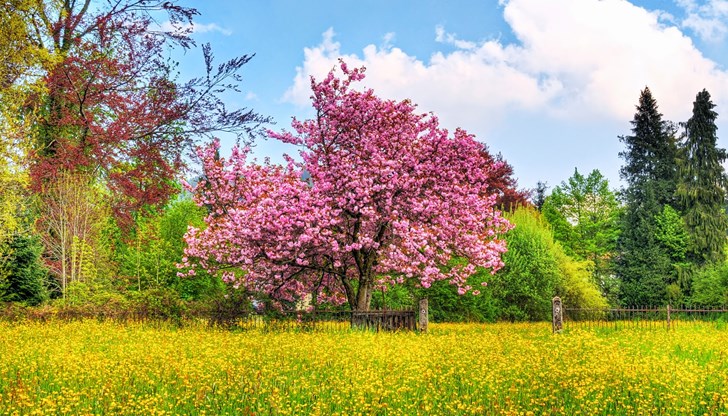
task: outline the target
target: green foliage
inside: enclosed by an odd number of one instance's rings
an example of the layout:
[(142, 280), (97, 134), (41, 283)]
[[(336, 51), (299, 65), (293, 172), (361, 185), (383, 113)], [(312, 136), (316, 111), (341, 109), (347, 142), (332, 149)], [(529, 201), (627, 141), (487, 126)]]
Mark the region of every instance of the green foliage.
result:
[(551, 298), (556, 294), (556, 290), (560, 283), (560, 275), (557, 261), (553, 253), (555, 243), (548, 225), (536, 210), (521, 208), (506, 216), (516, 227), (505, 235), (508, 251), (502, 256), (505, 266), (490, 279), (490, 286), (494, 296), (498, 301), (502, 318), (513, 320), (535, 320), (548, 319), (551, 307)]
[(430, 304), (430, 319), (434, 322), (493, 322), (510, 318), (499, 313), (498, 302), (494, 297), (492, 293), (488, 291), (483, 291), (477, 296), (470, 293), (463, 295), (458, 295), (456, 290), (453, 286), (446, 282), (438, 282), (432, 285), (432, 295), (428, 297)]
[(666, 288), (665, 277), (670, 275), (674, 271), (670, 257), (664, 248), (656, 238), (655, 208), (647, 204), (654, 201), (649, 201), (644, 205), (635, 207), (625, 215), (622, 225), (622, 232), (620, 240), (621, 255), (616, 266), (617, 273), (621, 281), (620, 286), (620, 302), (627, 306), (652, 305), (661, 305), (666, 302)]
[(42, 248), (35, 237), (21, 234), (15, 234), (4, 247), (0, 247), (0, 256), (4, 258), (0, 273), (0, 300), (22, 302), (32, 305), (37, 305), (48, 299), (48, 292), (46, 288), (47, 271), (43, 267), (40, 260), (40, 255)]
[(692, 292), (691, 300), (693, 304), (706, 307), (724, 307), (728, 306), (728, 263), (723, 262), (716, 264), (710, 264), (695, 273), (693, 277)]
[(381, 289), (372, 291), (371, 309), (390, 309), (394, 310), (399, 309), (409, 309), (417, 303), (417, 296), (412, 288), (403, 284), (404, 285), (392, 285), (388, 287), (383, 291)]
[(575, 169), (574, 175), (553, 190), (552, 194), (545, 200), (542, 210), (544, 216), (552, 227), (555, 239), (562, 244), (567, 255), (579, 260), (589, 260), (592, 264), (591, 268), (595, 281), (600, 282), (602, 293), (606, 296), (612, 296), (614, 289), (611, 284), (612, 260), (616, 251), (616, 245), (619, 234), (619, 217), (620, 209), (615, 194), (609, 188), (609, 183), (597, 169), (585, 177)]
[(169, 287), (174, 288), (182, 299), (196, 299), (222, 292), (223, 287), (222, 282), (216, 277), (200, 271), (196, 276), (181, 278), (177, 276), (178, 270), (176, 266), (183, 258), (185, 244), (183, 238), (189, 225), (199, 227), (203, 226), (203, 218), (206, 213), (204, 209), (195, 205), (189, 197), (181, 196), (167, 206), (161, 215), (140, 218), (137, 222), (134, 238), (120, 245), (118, 254), (121, 274), (126, 277), (130, 287), (139, 290)]
[(24, 215), (23, 208), (25, 200), (25, 191), (26, 177), (11, 166), (8, 165), (2, 154), (0, 154), (0, 242), (7, 241), (15, 233), (22, 228), (22, 219)]
[(679, 213), (669, 205), (665, 205), (661, 213), (657, 215), (655, 219), (656, 227), (655, 237), (665, 249), (669, 257), (673, 263), (684, 262), (689, 246), (689, 237), (683, 221)]
[(669, 303), (681, 303), (691, 292), (691, 278), (694, 265), (688, 261), (687, 255), (691, 247), (691, 240), (682, 217), (674, 208), (666, 205), (663, 210), (656, 218), (656, 238), (669, 258), (672, 267), (669, 272), (664, 278), (666, 285), (666, 298)]
[(551, 298), (559, 294), (570, 307), (603, 307), (607, 304), (591, 276), (592, 263), (588, 261), (577, 261), (568, 256), (560, 245), (555, 242), (551, 229), (542, 216), (535, 209), (521, 208), (507, 217), (516, 226), (505, 236), (508, 246), (508, 251), (503, 257), (505, 267), (489, 279), (492, 296), (498, 306), (499, 319), (522, 320), (532, 320), (549, 319), (551, 311)]
[(579, 261), (575, 260), (570, 257), (563, 251), (559, 245), (556, 245), (553, 252), (558, 264), (560, 275), (561, 273), (561, 287), (559, 291), (564, 305), (571, 308), (605, 308), (609, 306), (607, 299), (594, 280), (592, 271), (593, 265), (589, 260)]
[(676, 273), (673, 258), (675, 253), (670, 251), (669, 245), (657, 237), (659, 227), (657, 221), (666, 206), (675, 207), (675, 192), (677, 184), (677, 148), (674, 125), (663, 120), (649, 89), (642, 91), (632, 125), (632, 136), (621, 137), (627, 149), (619, 154), (626, 160), (620, 174), (628, 186), (623, 192), (625, 208), (621, 223), (621, 232), (618, 242), (620, 256), (615, 266), (616, 273), (621, 280), (621, 303), (628, 305), (660, 305), (668, 302), (666, 285), (671, 284)]
[(468, 283), (479, 290), (479, 294), (475, 295), (471, 292), (459, 296), (456, 287), (446, 281), (438, 281), (433, 283), (429, 289), (418, 289), (416, 298), (426, 297), (429, 301), (429, 309), (430, 319), (434, 322), (494, 322), (500, 319), (507, 319), (499, 314), (498, 307), (499, 303), (491, 290), (487, 287), (483, 287), (482, 283), (488, 283), (493, 277), (488, 272), (481, 270), (470, 278)]
[(685, 125), (686, 135), (680, 167), (680, 180), (677, 192), (683, 212), (685, 223), (693, 244), (689, 255), (692, 260), (700, 264), (713, 261), (722, 261), (724, 257), (723, 247), (726, 243), (726, 229), (728, 229), (728, 220), (724, 208), (726, 197), (726, 176), (723, 164), (728, 156), (725, 149), (717, 148), (717, 128), (715, 123), (717, 116), (708, 92), (704, 90), (698, 93), (694, 103), (692, 116)]
[(185, 304), (180, 298), (178, 293), (172, 288), (154, 288), (137, 292), (130, 292), (131, 301), (134, 303), (137, 310), (142, 316), (154, 319), (166, 319), (178, 321), (182, 318), (185, 308)]

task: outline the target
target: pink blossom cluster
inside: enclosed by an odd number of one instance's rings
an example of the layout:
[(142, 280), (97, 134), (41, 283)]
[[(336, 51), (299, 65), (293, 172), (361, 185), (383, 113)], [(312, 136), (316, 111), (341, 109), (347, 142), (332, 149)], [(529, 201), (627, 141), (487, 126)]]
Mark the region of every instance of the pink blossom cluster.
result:
[[(495, 271), (502, 267), (501, 254), (506, 251), (505, 241), (498, 237), (512, 227), (493, 206), (496, 196), (488, 193), (489, 175), (500, 166), (482, 155), (484, 146), (460, 128), (451, 134), (441, 127), (433, 114), (417, 114), (415, 105), (407, 100), (398, 102), (378, 98), (371, 90), (355, 91), (349, 85), (364, 78), (364, 69), (349, 70), (342, 61), (343, 79), (332, 70), (321, 83), (312, 79), (313, 102), (316, 118), (292, 122), (293, 132), (269, 132), (270, 137), (300, 146), (300, 163), (289, 158), (286, 166), (252, 163), (247, 160), (248, 150), (235, 148), (228, 159), (218, 157), (219, 141), (200, 149), (205, 179), (193, 187), (197, 203), (211, 208), (204, 229), (188, 229), (186, 257), (181, 267), (192, 272), (196, 264), (214, 273), (224, 269), (226, 279), (280, 299), (294, 300), (313, 293), (318, 301), (348, 302), (354, 308), (368, 308), (372, 290), (377, 286), (397, 284), (414, 279), (425, 288), (439, 280), (449, 280), (462, 294), (472, 289), (466, 282), (478, 266)], [(460, 266), (445, 267), (454, 256), (469, 260)]]

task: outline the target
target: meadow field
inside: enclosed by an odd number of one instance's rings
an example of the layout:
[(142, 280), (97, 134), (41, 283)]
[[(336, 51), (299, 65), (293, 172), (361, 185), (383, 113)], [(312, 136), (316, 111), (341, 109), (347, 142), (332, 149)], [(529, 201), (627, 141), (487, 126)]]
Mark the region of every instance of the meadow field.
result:
[(728, 328), (723, 324), (701, 323), (681, 326), (674, 330), (636, 328), (612, 329), (574, 329), (553, 336), (549, 324), (431, 324), (430, 333), (378, 333), (349, 330), (316, 332), (274, 331), (224, 331), (193, 325), (180, 328), (162, 324), (126, 324), (90, 321), (76, 322), (0, 323), (0, 415), (170, 414), (231, 415), (450, 415), (483, 414), (525, 415), (538, 414), (622, 414), (629, 415), (728, 414)]

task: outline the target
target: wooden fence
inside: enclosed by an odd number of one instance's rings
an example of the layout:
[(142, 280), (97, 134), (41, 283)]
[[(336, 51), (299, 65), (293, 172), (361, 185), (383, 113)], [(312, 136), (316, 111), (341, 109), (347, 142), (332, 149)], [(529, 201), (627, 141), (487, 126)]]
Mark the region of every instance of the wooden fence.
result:
[(611, 328), (616, 329), (630, 327), (665, 329), (669, 329), (695, 322), (709, 322), (728, 323), (728, 308), (709, 308), (667, 305), (662, 307), (646, 306), (619, 308), (570, 308), (566, 305), (561, 305), (561, 301), (557, 296), (553, 301), (552, 315), (553, 319), (553, 331), (558, 332), (564, 328)]

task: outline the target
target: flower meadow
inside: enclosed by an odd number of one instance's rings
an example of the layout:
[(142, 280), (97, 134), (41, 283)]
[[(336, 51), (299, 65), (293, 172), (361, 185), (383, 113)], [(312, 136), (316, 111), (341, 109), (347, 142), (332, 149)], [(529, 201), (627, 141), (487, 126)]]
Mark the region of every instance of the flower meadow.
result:
[(728, 414), (728, 327), (707, 323), (686, 324), (671, 331), (643, 328), (572, 330), (553, 335), (548, 324), (432, 324), (430, 333), (348, 331), (228, 331), (190, 325), (181, 328), (159, 324), (98, 322), (91, 320), (74, 322), (0, 323), (0, 415), (168, 414), (233, 415), (343, 415), (492, 414), (515, 415), (550, 414), (622, 414), (629, 415)]

